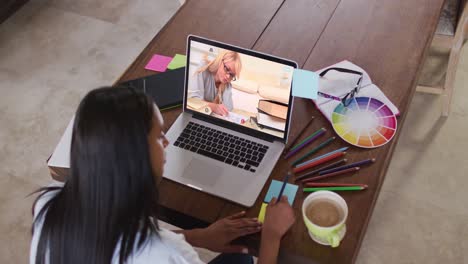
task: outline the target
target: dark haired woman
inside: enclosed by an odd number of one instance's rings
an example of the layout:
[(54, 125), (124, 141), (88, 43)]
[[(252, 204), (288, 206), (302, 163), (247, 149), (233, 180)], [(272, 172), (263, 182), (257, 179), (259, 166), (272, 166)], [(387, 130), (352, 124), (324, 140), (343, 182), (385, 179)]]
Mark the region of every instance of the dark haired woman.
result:
[[(30, 259), (30, 263), (171, 263), (202, 263), (192, 246), (203, 247), (214, 251), (226, 253), (247, 253), (246, 248), (229, 244), (236, 238), (262, 230), (262, 242), (259, 259), (259, 263), (275, 263), (281, 238), (294, 222), (294, 212), (283, 196), (280, 202), (268, 208), (265, 222), (263, 226), (253, 218), (246, 218), (243, 212), (218, 221), (204, 229), (184, 230), (177, 233), (158, 227), (157, 219), (158, 191), (158, 184), (162, 177), (165, 158), (164, 148), (169, 144), (163, 132), (163, 119), (158, 109), (149, 97), (132, 89), (123, 87), (113, 88), (94, 89), (84, 97), (77, 110), (74, 123), (71, 147), (70, 174), (64, 184), (42, 188), (33, 208), (34, 220)], [(222, 254), (212, 263), (252, 263), (252, 258), (245, 254)]]

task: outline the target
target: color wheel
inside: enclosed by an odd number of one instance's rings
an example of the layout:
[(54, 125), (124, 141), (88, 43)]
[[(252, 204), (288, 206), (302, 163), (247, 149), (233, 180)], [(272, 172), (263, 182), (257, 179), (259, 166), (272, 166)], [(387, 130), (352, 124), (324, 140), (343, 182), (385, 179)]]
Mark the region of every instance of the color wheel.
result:
[(357, 97), (346, 107), (341, 103), (337, 106), (332, 114), (332, 125), (335, 131), (342, 139), (351, 144), (359, 147), (368, 148), (373, 148), (381, 146), (385, 144), (391, 140), (395, 134), (397, 127), (397, 120), (395, 114), (391, 111), (389, 107), (382, 102), (374, 98), (364, 97)]

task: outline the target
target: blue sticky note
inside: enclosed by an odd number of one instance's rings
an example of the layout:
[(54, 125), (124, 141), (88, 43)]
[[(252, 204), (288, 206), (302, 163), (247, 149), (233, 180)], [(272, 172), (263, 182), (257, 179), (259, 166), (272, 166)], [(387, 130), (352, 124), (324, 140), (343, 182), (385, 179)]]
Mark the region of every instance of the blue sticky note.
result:
[(292, 96), (299, 97), (311, 99), (317, 99), (317, 94), (319, 82), (319, 76), (317, 73), (310, 71), (299, 69), (295, 69), (293, 73), (292, 88)]
[[(277, 197), (278, 198), (279, 193), (283, 184), (284, 183), (276, 180), (272, 180), (268, 191), (265, 197), (264, 201), (265, 203), (269, 203), (273, 197)], [(299, 186), (287, 183), (283, 192), (283, 195), (285, 195), (288, 197), (288, 201), (291, 207), (293, 203)]]

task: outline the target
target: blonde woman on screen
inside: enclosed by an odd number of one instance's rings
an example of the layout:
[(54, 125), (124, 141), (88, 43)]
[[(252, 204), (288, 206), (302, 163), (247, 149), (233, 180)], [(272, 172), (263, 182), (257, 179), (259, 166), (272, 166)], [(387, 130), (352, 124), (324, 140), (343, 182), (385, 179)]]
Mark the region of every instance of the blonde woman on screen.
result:
[(216, 58), (201, 67), (195, 74), (195, 86), (190, 91), (190, 98), (198, 98), (207, 102), (207, 106), (215, 113), (226, 117), (233, 108), (232, 89), (231, 81), (235, 81), (239, 77), (242, 66), (240, 57), (237, 52), (225, 50), (221, 50)]

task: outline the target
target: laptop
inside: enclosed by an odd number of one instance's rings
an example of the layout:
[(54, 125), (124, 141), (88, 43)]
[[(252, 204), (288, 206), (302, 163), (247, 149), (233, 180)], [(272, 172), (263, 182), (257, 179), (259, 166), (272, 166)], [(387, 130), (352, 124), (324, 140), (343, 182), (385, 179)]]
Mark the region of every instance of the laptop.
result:
[[(285, 146), (288, 137), (293, 100), (291, 92), (293, 71), (298, 65), (293, 61), (197, 36), (191, 35), (187, 38), (187, 59), (185, 75), (183, 110), (166, 134), (170, 144), (166, 150), (165, 178), (248, 207), (253, 206), (266, 181), (270, 175)], [(262, 103), (259, 110), (259, 103), (264, 101), (279, 103), (266, 105)]]

